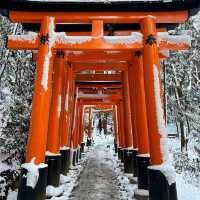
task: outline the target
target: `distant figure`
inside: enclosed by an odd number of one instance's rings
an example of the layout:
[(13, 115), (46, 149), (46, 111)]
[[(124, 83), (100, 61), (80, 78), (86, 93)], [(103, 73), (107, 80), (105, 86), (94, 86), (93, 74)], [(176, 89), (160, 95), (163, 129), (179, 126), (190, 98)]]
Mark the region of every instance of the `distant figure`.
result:
[(100, 117), (99, 119), (98, 126), (99, 133), (101, 136), (102, 126), (102, 121)]
[(104, 135), (107, 135), (107, 120), (105, 119), (104, 118), (103, 123)]

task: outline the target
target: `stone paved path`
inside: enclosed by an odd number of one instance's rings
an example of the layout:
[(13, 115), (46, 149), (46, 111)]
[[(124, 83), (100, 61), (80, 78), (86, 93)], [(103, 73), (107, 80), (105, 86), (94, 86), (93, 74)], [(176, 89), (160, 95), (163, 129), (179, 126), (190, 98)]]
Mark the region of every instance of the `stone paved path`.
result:
[(86, 164), (85, 168), (80, 176), (78, 185), (73, 191), (70, 199), (73, 200), (120, 200), (119, 195), (120, 197), (119, 192), (117, 186), (117, 178), (116, 178), (112, 168), (112, 161), (109, 157), (107, 152), (106, 151), (105, 146), (100, 144), (100, 145), (95, 146), (91, 151), (88, 156), (87, 164)]

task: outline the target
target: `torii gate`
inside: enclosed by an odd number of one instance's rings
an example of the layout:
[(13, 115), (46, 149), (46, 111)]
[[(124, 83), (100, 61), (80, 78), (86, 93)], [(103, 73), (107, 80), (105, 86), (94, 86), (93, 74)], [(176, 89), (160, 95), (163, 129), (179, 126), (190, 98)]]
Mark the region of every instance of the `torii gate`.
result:
[[(159, 3), (161, 11), (153, 2), (140, 4), (147, 8), (138, 7), (139, 4), (126, 2), (120, 10), (114, 3), (111, 12), (66, 12), (69, 8), (54, 10), (51, 3), (40, 3), (41, 7), (32, 2), (34, 12), (30, 11), (30, 2), (26, 1), (19, 8), (14, 0), (8, 15), (11, 21), (27, 25), (36, 23), (40, 24), (40, 32), (23, 35), (17, 35), (9, 36), (7, 46), (12, 49), (22, 49), (37, 50), (37, 70), (35, 82), (30, 130), (28, 140), (26, 160), (26, 166), (33, 165), (37, 166), (39, 171), (39, 178), (32, 190), (26, 184), (27, 179), (23, 177), (19, 190), (18, 199), (45, 199), (46, 178), (50, 185), (58, 186), (59, 180), (59, 170), (61, 165), (62, 173), (66, 174), (69, 167), (70, 148), (78, 155), (77, 150), (83, 141), (83, 119), (84, 105), (114, 105), (116, 138), (119, 154), (123, 152), (124, 166), (127, 171), (134, 169), (133, 174), (138, 177), (138, 189), (149, 189), (150, 200), (162, 200), (177, 199), (175, 182), (170, 185), (162, 172), (162, 168), (165, 164), (166, 160), (163, 147), (166, 138), (163, 133), (164, 122), (163, 118), (160, 81), (160, 59), (168, 57), (162, 52), (168, 50), (183, 50), (189, 48), (188, 36), (172, 36), (164, 32), (169, 24), (175, 24), (184, 23), (188, 17), (188, 9), (197, 7), (198, 1), (184, 1), (182, 7), (174, 2), (168, 3)], [(120, 84), (123, 88), (120, 98), (115, 97), (103, 99), (79, 99), (77, 84), (84, 83), (89, 87), (90, 82), (98, 84), (103, 81), (106, 88), (111, 84)], [(56, 25), (75, 23), (79, 24), (90, 23), (93, 30), (85, 32), (79, 31), (75, 33), (68, 31), (61, 33), (56, 32)], [(137, 24), (135, 32), (125, 31), (104, 30), (104, 24)], [(85, 74), (77, 73), (83, 70), (115, 70), (115, 74)], [(21, 175), (29, 173), (29, 168), (25, 167)], [(131, 12), (127, 12), (127, 5), (130, 5)], [(45, 156), (48, 166), (41, 165), (45, 162)], [(42, 9), (42, 5), (46, 5), (46, 10)], [(130, 162), (134, 161), (134, 166), (130, 166)], [(9, 9), (9, 5), (5, 4), (5, 8)], [(20, 10), (15, 11), (14, 5)], [(74, 10), (76, 5), (71, 4)], [(168, 9), (173, 5), (173, 10)], [(156, 12), (153, 6), (157, 7)], [(149, 176), (149, 186), (147, 181)]]

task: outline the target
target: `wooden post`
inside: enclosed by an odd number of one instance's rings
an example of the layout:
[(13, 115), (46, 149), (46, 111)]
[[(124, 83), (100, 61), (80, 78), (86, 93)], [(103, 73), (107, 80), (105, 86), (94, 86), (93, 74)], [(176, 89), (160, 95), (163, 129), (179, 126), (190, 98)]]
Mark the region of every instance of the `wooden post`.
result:
[(145, 98), (144, 83), (143, 66), (142, 53), (138, 54), (136, 53), (133, 60), (133, 66), (131, 66), (132, 72), (134, 75), (135, 81), (134, 79), (135, 101), (136, 105), (140, 105), (139, 106), (135, 106), (135, 113), (136, 117), (135, 117), (137, 125), (137, 131), (139, 136), (138, 139), (138, 153), (141, 154), (149, 154), (149, 144), (148, 131), (147, 120), (146, 105)]
[(84, 143), (84, 112), (85, 110), (83, 105), (81, 105), (81, 109), (80, 124), (80, 139), (79, 143), (81, 144)]
[(134, 83), (135, 73), (133, 71), (133, 67), (129, 66), (128, 70), (129, 80), (130, 99), (131, 105), (130, 104), (131, 112), (131, 118), (132, 126), (133, 142), (133, 147), (136, 151), (138, 148), (138, 138), (137, 134), (138, 128), (136, 122), (136, 109), (137, 105), (135, 101), (135, 87)]
[(69, 130), (70, 138), (69, 142), (71, 143), (69, 145), (72, 149), (73, 147), (74, 143), (73, 145), (74, 139), (73, 140), (74, 135), (73, 137), (74, 121), (75, 110), (76, 100), (75, 84), (74, 78), (74, 74), (72, 70), (70, 72), (71, 76), (70, 85), (70, 108), (69, 106), (70, 112), (69, 110), (70, 114), (70, 120), (69, 118), (70, 125)]
[(93, 109), (89, 108), (89, 115), (88, 120), (89, 118), (88, 127), (88, 138), (91, 142), (92, 138), (92, 110)]
[(130, 93), (131, 109), (131, 117), (132, 125), (133, 143), (132, 157), (133, 169), (133, 176), (136, 177), (138, 176), (138, 165), (137, 161), (138, 149), (138, 139), (140, 136), (138, 134), (138, 128), (136, 120), (136, 107), (140, 107), (140, 104), (136, 104), (136, 100), (135, 98), (136, 94), (135, 82), (135, 77), (136, 75), (134, 71), (135, 66), (129, 65), (128, 71), (129, 79), (129, 89)]
[[(161, 99), (162, 89), (160, 79), (160, 66), (158, 53), (158, 49), (156, 37), (156, 27), (155, 18), (149, 16), (142, 19), (141, 25), (144, 41), (143, 43), (144, 47), (143, 51), (144, 71), (145, 94), (146, 98), (147, 118), (148, 128), (150, 147), (150, 155), (151, 167), (148, 167), (149, 183), (149, 199), (160, 200), (160, 199), (165, 200), (172, 199), (177, 200), (176, 184), (175, 182), (170, 185), (167, 178), (163, 173), (158, 166), (166, 162), (166, 150), (164, 146), (167, 137), (164, 132), (165, 127), (164, 116), (162, 105), (162, 97)], [(171, 174), (171, 169), (167, 169), (167, 164), (164, 171), (169, 170)], [(161, 147), (163, 152), (161, 154)], [(161, 145), (161, 139), (162, 141), (162, 147)]]
[(160, 67), (159, 60), (158, 51), (156, 39), (156, 28), (155, 19), (151, 17), (147, 17), (142, 20), (142, 21), (141, 25), (144, 38), (144, 53), (143, 57), (144, 67), (144, 76), (145, 90), (146, 100), (147, 116), (148, 128), (150, 144), (150, 148), (151, 164), (154, 165), (158, 165), (162, 163), (162, 159), (160, 147), (160, 133), (158, 127), (156, 105), (155, 93), (154, 84), (154, 68), (155, 66), (159, 72), (159, 65)]
[(123, 100), (120, 100), (120, 115), (121, 129), (121, 148), (125, 148), (126, 147), (125, 138), (125, 126), (124, 119), (125, 121), (124, 116), (124, 105)]
[(147, 168), (150, 164), (149, 147), (148, 129), (147, 122), (146, 108), (145, 97), (144, 84), (143, 67), (142, 52), (136, 52), (134, 58), (133, 57), (133, 62), (131, 67), (132, 73), (134, 76), (134, 96), (135, 102), (137, 106), (135, 106), (135, 118), (137, 126), (138, 140), (138, 153), (136, 163), (137, 161), (138, 181), (138, 188), (141, 189), (148, 189), (148, 183)]
[(76, 163), (77, 159), (76, 159), (77, 157), (78, 148), (77, 139), (78, 136), (76, 135), (78, 134), (77, 130), (78, 114), (78, 103), (79, 105), (78, 101), (77, 94), (78, 89), (77, 88), (75, 89), (74, 98), (73, 114), (73, 116), (72, 120), (73, 118), (72, 124), (73, 122), (72, 129), (72, 143), (73, 159), (73, 165), (75, 166), (77, 162)]
[(84, 153), (84, 145), (85, 147), (84, 138), (84, 118), (85, 114), (84, 116), (85, 112), (85, 108), (82, 104), (81, 107), (81, 117), (80, 118), (81, 122), (79, 123), (81, 123), (80, 128), (80, 146), (81, 144), (80, 152), (83, 153)]
[(50, 23), (50, 17), (44, 17), (41, 24), (41, 29), (40, 34), (45, 40), (41, 40), (41, 41), (38, 53), (37, 67), (34, 92), (32, 107), (32, 113), (27, 147), (26, 162), (30, 162), (34, 157), (36, 164), (44, 163), (45, 157), (46, 145), (47, 137), (48, 123), (50, 104), (50, 97), (52, 88), (51, 83), (52, 82), (53, 58), (52, 50), (49, 46), (48, 40), (44, 38), (49, 35)]
[(54, 64), (54, 70), (53, 85), (52, 96), (50, 112), (49, 121), (48, 133), (47, 142), (47, 151), (54, 154), (59, 154), (60, 150), (60, 146), (59, 127), (59, 123), (61, 115), (61, 103), (62, 83), (62, 75), (64, 71), (64, 58), (60, 52), (56, 55), (56, 56)]
[(55, 187), (59, 186), (61, 162), (60, 147), (60, 145), (59, 125), (61, 114), (61, 107), (62, 95), (61, 97), (62, 89), (62, 76), (64, 68), (64, 59), (63, 54), (62, 52), (58, 52), (55, 59), (54, 64), (54, 71), (53, 82), (52, 97), (50, 111), (49, 122), (47, 140), (47, 142), (46, 163), (48, 164), (48, 171), (47, 184)]
[(123, 99), (124, 111), (125, 127), (125, 140), (126, 148), (133, 148), (133, 137), (132, 132), (131, 115), (130, 98), (129, 88), (128, 71), (124, 71), (123, 74)]
[(71, 76), (70, 71), (70, 66), (67, 62), (66, 64), (66, 58), (65, 59), (65, 65), (64, 67), (62, 77), (63, 75), (62, 84), (62, 96), (61, 113), (60, 124), (59, 128), (60, 136), (60, 144), (61, 162), (61, 173), (65, 175), (68, 173), (70, 165), (70, 146), (69, 142), (70, 138), (69, 125), (70, 114), (69, 109), (69, 101), (70, 83)]
[[(44, 17), (41, 23), (41, 28), (40, 33), (41, 37), (38, 54), (36, 74), (34, 92), (32, 106), (32, 113), (30, 123), (30, 127), (29, 131), (27, 148), (26, 159), (27, 163), (33, 162), (36, 164), (44, 163), (45, 159), (45, 155), (47, 139), (48, 124), (50, 105), (51, 94), (52, 88), (52, 82), (53, 60), (53, 55), (52, 48), (49, 44), (48, 39), (52, 40), (50, 31), (54, 24), (54, 19), (47, 16), (48, 17)], [(39, 177), (36, 186), (32, 191), (26, 184), (27, 170), (25, 169), (22, 170), (22, 177), (19, 188), (18, 195), (18, 200), (23, 200), (30, 196), (34, 199), (45, 199), (46, 195), (47, 171), (47, 167), (42, 167), (44, 168), (39, 168)]]
[(114, 123), (113, 121), (114, 125), (114, 138), (115, 136), (114, 143), (115, 151), (117, 154), (118, 141), (119, 143), (118, 138), (118, 129), (117, 116), (118, 118), (117, 113), (117, 106), (115, 105), (113, 105), (113, 119)]

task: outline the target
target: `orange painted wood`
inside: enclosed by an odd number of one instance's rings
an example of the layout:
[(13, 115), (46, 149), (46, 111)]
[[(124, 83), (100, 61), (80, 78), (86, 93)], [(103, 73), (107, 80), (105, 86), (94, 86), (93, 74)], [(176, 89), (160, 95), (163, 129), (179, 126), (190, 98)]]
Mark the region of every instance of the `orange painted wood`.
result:
[(114, 135), (117, 145), (118, 143), (118, 131), (117, 116), (117, 107), (115, 104), (113, 107), (113, 119), (114, 131)]
[(89, 112), (88, 121), (89, 119), (88, 126), (88, 139), (92, 139), (92, 112), (91, 108), (89, 108)]
[(124, 117), (124, 102), (122, 100), (118, 103), (120, 104), (119, 108), (120, 106), (119, 112), (120, 110), (119, 116), (121, 127), (120, 131), (121, 143), (120, 147), (123, 148), (127, 147), (126, 143), (125, 132), (125, 121), (126, 119)]
[(74, 74), (71, 66), (70, 65), (69, 72), (70, 70), (69, 77), (70, 82), (69, 97), (69, 102), (68, 106), (69, 110), (69, 135), (70, 137), (69, 142), (69, 146), (73, 147), (72, 146), (72, 137), (73, 121), (74, 112), (75, 100), (75, 91), (76, 91), (74, 78)]
[(133, 142), (133, 148), (136, 149), (138, 148), (138, 130), (136, 122), (136, 113), (135, 108), (136, 106), (140, 107), (141, 106), (137, 106), (140, 104), (137, 105), (135, 101), (135, 89), (134, 80), (136, 75), (133, 71), (133, 68), (130, 64), (128, 72), (129, 82), (130, 99), (131, 117), (132, 126)]
[(77, 102), (77, 106), (76, 121), (75, 133), (76, 135), (76, 140), (75, 144), (76, 148), (79, 148), (80, 146), (80, 142), (79, 144), (80, 138), (80, 119), (81, 115), (80, 117), (81, 112), (80, 114), (81, 110), (80, 108), (81, 104), (80, 106), (80, 100), (78, 100)]
[(93, 70), (97, 71), (102, 70), (107, 71), (111, 70), (122, 71), (128, 70), (128, 66), (126, 62), (115, 62), (111, 63), (107, 62), (91, 63), (83, 63), (79, 62), (81, 63), (73, 63), (73, 70), (76, 72), (78, 72), (86, 70)]
[(80, 124), (80, 137), (79, 144), (80, 144), (84, 142), (84, 120), (85, 114), (84, 116), (85, 112), (85, 109), (83, 105), (81, 105), (81, 109)]
[(89, 74), (91, 75), (85, 74), (76, 74), (76, 82), (102, 82), (106, 81), (111, 82), (121, 82), (122, 80), (121, 74)]
[(103, 52), (80, 52), (80, 54), (76, 54), (75, 52), (70, 53), (68, 56), (68, 60), (71, 62), (75, 62), (90, 63), (105, 63), (116, 62), (114, 63), (121, 61), (131, 61), (132, 55), (132, 53), (131, 52), (127, 52), (121, 51), (123, 52), (118, 51), (114, 51), (109, 53)]
[[(45, 155), (47, 138), (48, 122), (50, 106), (50, 98), (52, 86), (52, 81), (53, 61), (53, 57), (51, 57), (51, 59), (48, 68), (49, 66), (48, 73), (48, 87), (46, 91), (41, 84), (44, 71), (44, 67), (45, 59), (46, 55), (51, 52), (51, 49), (49, 49), (48, 43), (45, 43), (40, 45), (38, 54), (37, 67), (35, 82), (35, 86), (34, 91), (32, 107), (32, 113), (31, 117), (29, 133), (28, 138), (27, 151), (26, 158), (26, 162), (30, 162), (34, 157), (35, 159), (35, 164), (44, 163), (45, 159)], [(42, 21), (40, 33), (45, 35), (48, 34), (49, 30), (50, 19), (49, 17), (45, 17)]]
[(118, 51), (122, 50), (126, 51), (131, 50), (138, 50), (142, 48), (142, 46), (140, 43), (136, 42), (127, 44), (115, 43), (107, 42), (102, 38), (93, 37), (92, 39), (81, 43), (72, 44), (68, 44), (60, 42), (55, 42), (55, 49), (60, 50), (58, 49), (68, 50), (85, 51), (97, 51), (101, 50), (104, 51), (113, 50)]
[[(129, 44), (111, 43), (107, 42), (102, 38), (95, 38), (95, 37), (90, 40), (80, 43), (73, 44), (60, 42), (55, 42), (54, 49), (59, 50), (64, 50), (83, 51), (97, 51), (102, 50), (106, 51), (110, 50), (114, 50), (118, 51), (123, 50), (123, 51), (138, 50), (142, 48), (142, 46), (141, 44), (136, 42), (134, 43)], [(35, 50), (39, 48), (39, 38), (36, 39), (36, 42), (32, 42), (24, 40), (16, 40), (13, 38), (8, 38), (8, 40), (7, 47), (11, 49), (20, 49), (18, 50), (25, 49), (30, 49)]]
[(82, 105), (88, 106), (91, 105), (89, 106), (93, 105), (91, 106), (96, 105), (111, 105), (116, 104), (120, 101), (119, 100), (115, 100), (105, 101), (102, 99), (94, 99), (96, 100), (92, 99), (80, 99), (81, 106)]
[(61, 148), (64, 147), (69, 147), (69, 137), (70, 139), (69, 130), (69, 120), (70, 116), (69, 107), (70, 100), (69, 96), (70, 88), (70, 68), (66, 63), (63, 73), (64, 78), (63, 79), (62, 96), (62, 126), (60, 132), (61, 130), (61, 139), (60, 137), (61, 143)]
[(55, 58), (54, 65), (54, 70), (53, 83), (52, 94), (50, 111), (49, 120), (48, 132), (47, 141), (47, 151), (52, 152), (50, 153), (58, 154), (60, 151), (60, 142), (59, 127), (60, 123), (59, 125), (61, 114), (62, 88), (62, 75), (64, 71), (64, 59), (61, 55), (57, 55)]
[(122, 73), (123, 77), (123, 86), (124, 84), (123, 91), (123, 96), (124, 114), (124, 118), (125, 124), (124, 122), (125, 130), (125, 140), (126, 148), (133, 147), (133, 135), (132, 131), (131, 114), (130, 97), (129, 83), (128, 76), (128, 71), (125, 71)]
[[(86, 41), (82, 43), (72, 44), (60, 42), (55, 42), (54, 49), (59, 50), (81, 51), (89, 51), (87, 52), (96, 51), (137, 51), (142, 49), (143, 45), (137, 42), (128, 44), (112, 43), (107, 42), (102, 38), (93, 38), (92, 40)], [(40, 42), (38, 37), (35, 42), (31, 42), (28, 40), (16, 40), (13, 38), (8, 38), (7, 47), (7, 48), (11, 49), (28, 50), (37, 50), (39, 47)], [(159, 48), (165, 50), (186, 50), (189, 48), (188, 44), (182, 43), (171, 43), (168, 41), (162, 40), (164, 41), (160, 41), (159, 46), (160, 44)]]
[[(110, 53), (102, 52), (84, 52), (86, 51), (77, 52), (77, 55), (76, 52), (72, 51), (73, 52), (67, 53), (67, 61), (72, 63), (73, 66), (77, 64), (80, 65), (81, 63), (84, 65), (88, 64), (90, 65), (95, 64), (99, 65), (104, 63), (108, 64), (107, 63), (111, 64), (116, 63), (114, 64), (121, 62), (128, 62), (132, 61), (132, 58), (133, 52), (123, 51), (111, 51)], [(159, 55), (160, 59), (164, 59), (169, 57), (161, 51), (160, 50)], [(35, 61), (37, 60), (37, 54), (38, 53), (34, 52), (32, 54), (32, 60)], [(92, 69), (93, 69), (91, 66), (89, 67)], [(114, 67), (113, 71), (115, 69)], [(117, 66), (116, 69), (117, 71)], [(108, 67), (107, 69), (109, 69)], [(102, 70), (104, 70), (103, 68)], [(123, 68), (122, 69), (123, 71)]]
[[(131, 35), (132, 31), (133, 32), (133, 30), (113, 30), (113, 36), (126, 36)], [(89, 31), (87, 32), (67, 32), (65, 33), (69, 36), (90, 36), (93, 34)], [(159, 32), (163, 32), (166, 31), (166, 28), (157, 28), (158, 33)], [(104, 35), (106, 36), (109, 35), (110, 32), (108, 31), (104, 31)], [(134, 33), (135, 32), (140, 32), (140, 30), (134, 30)]]
[(180, 50), (186, 50), (190, 48), (190, 46), (188, 44), (184, 43), (176, 43), (176, 44), (173, 42), (162, 40), (159, 42), (159, 49), (166, 50), (175, 50), (173, 51)]
[(114, 107), (110, 105), (96, 105), (95, 108), (100, 109), (112, 109)]
[(121, 138), (122, 131), (121, 120), (120, 115), (121, 117), (120, 108), (120, 104), (119, 103), (115, 106), (117, 106), (117, 121), (118, 127), (117, 138), (118, 144), (117, 142), (118, 148), (122, 147), (122, 136)]
[(78, 101), (76, 94), (77, 94), (77, 88), (76, 90), (73, 80), (72, 82), (72, 91), (74, 91), (70, 94), (74, 95), (72, 97), (72, 104), (71, 111), (72, 115), (71, 120), (71, 146), (74, 150), (75, 149), (77, 148), (76, 143), (77, 139), (76, 136), (77, 138), (76, 129), (77, 117)]
[(159, 12), (78, 12), (75, 13), (71, 12), (32, 12), (14, 11), (10, 11), (9, 13), (9, 17), (11, 21), (21, 23), (40, 23), (42, 20), (44, 16), (50, 16), (55, 17), (56, 21), (56, 23), (76, 23), (90, 23), (94, 20), (103, 20), (105, 24), (106, 23), (139, 23), (142, 18), (149, 16), (153, 16), (157, 19), (157, 23), (184, 23), (188, 18), (188, 11), (181, 11)]
[(102, 83), (104, 84), (100, 83), (86, 84), (76, 83), (76, 87), (81, 88), (97, 88), (101, 89), (102, 88), (107, 88), (105, 89), (109, 88), (107, 89), (114, 88), (122, 88), (122, 84), (118, 83), (112, 83), (114, 84), (108, 83), (110, 84)]
[[(154, 79), (153, 68), (154, 64), (159, 65), (159, 61), (157, 44), (155, 43), (151, 45), (144, 42), (143, 59), (144, 71), (145, 96), (146, 98), (147, 117), (148, 129), (149, 136), (150, 150), (151, 164), (154, 165), (158, 165), (162, 163), (162, 159), (160, 147), (160, 134), (158, 128), (157, 122), (156, 105), (155, 99), (154, 84)], [(144, 37), (144, 41), (148, 38), (148, 36), (152, 34), (152, 35), (156, 36), (156, 31), (155, 24), (154, 20), (150, 17), (144, 18), (141, 24), (143, 32)]]
[(138, 56), (134, 56), (133, 61), (133, 65), (131, 68), (134, 75), (134, 85), (135, 95), (134, 99), (137, 106), (135, 106), (135, 113), (136, 117), (135, 118), (137, 126), (138, 144), (138, 153), (141, 154), (149, 154), (149, 140), (148, 135), (147, 116), (146, 107), (145, 94), (144, 83), (143, 64), (143, 59), (142, 55)]
[(104, 35), (104, 24), (103, 20), (93, 20), (92, 23), (92, 34), (91, 35), (95, 37), (103, 37)]

